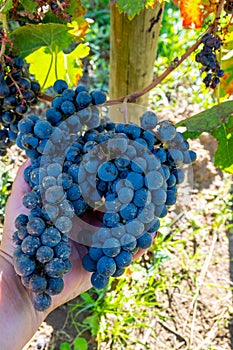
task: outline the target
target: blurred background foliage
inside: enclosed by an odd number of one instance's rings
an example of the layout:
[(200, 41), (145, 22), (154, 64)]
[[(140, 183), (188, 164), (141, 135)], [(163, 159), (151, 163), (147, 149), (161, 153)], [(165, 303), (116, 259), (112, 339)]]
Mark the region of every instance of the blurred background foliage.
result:
[[(87, 82), (92, 86), (100, 88), (107, 92), (109, 79), (109, 67), (110, 27), (110, 21), (109, 0), (103, 0), (91, 1), (81, 0), (86, 9), (85, 17), (88, 19), (90, 26), (85, 38), (90, 47), (90, 55), (83, 60), (84, 68), (84, 75), (81, 81)], [(191, 103), (198, 104), (203, 108), (207, 108), (216, 101), (216, 93), (206, 89), (202, 81), (198, 64), (195, 61), (195, 54), (193, 53), (179, 68), (169, 75), (165, 81), (150, 92), (150, 102), (152, 106), (157, 108), (176, 106), (177, 96), (182, 95), (187, 102)], [(158, 52), (154, 72), (155, 76), (161, 74), (172, 61), (177, 57), (181, 56), (197, 39), (205, 29), (188, 30), (183, 27), (181, 18), (179, 8), (170, 1), (165, 3), (165, 7), (158, 46)]]

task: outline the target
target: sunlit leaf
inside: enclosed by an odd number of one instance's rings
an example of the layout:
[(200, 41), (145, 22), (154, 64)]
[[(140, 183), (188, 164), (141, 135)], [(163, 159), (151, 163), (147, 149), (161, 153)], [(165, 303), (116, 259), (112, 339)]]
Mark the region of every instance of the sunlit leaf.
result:
[(34, 75), (44, 89), (48, 88), (54, 84), (55, 80), (60, 79), (66, 80), (69, 86), (76, 86), (79, 80), (82, 75), (82, 64), (80, 59), (86, 57), (89, 52), (89, 47), (83, 44), (79, 44), (71, 53), (67, 54), (62, 51), (54, 52), (47, 49), (48, 48), (43, 47), (26, 57), (26, 61), (30, 64), (30, 73)]
[(224, 35), (223, 45), (223, 49), (224, 51), (231, 50), (233, 49), (233, 24), (229, 25), (227, 27), (227, 31)]
[(74, 35), (75, 36), (75, 40), (80, 40), (80, 38), (84, 37), (89, 27), (89, 23), (87, 22), (85, 18), (80, 17), (75, 21), (73, 21), (69, 24), (68, 22), (67, 25), (70, 29), (71, 27), (70, 33)]
[(187, 28), (195, 27), (196, 28), (201, 28), (202, 24), (202, 10), (200, 4), (201, 6), (201, 0), (181, 0), (177, 3), (180, 9), (181, 15), (183, 19), (183, 26)]

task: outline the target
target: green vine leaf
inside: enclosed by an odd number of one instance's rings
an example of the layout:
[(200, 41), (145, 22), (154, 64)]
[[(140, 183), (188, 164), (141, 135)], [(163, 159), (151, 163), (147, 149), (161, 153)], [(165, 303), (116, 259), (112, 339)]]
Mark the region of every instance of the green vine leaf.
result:
[(199, 136), (203, 133), (201, 132), (193, 132), (186, 131), (182, 133), (185, 140), (191, 139), (195, 139), (199, 138)]
[(219, 168), (223, 171), (233, 173), (233, 116), (233, 101), (227, 101), (204, 111), (196, 115), (186, 119), (176, 124), (176, 127), (183, 126), (187, 128), (187, 130), (184, 134), (185, 138), (198, 138), (202, 132), (208, 132), (212, 134), (217, 140), (219, 144), (214, 156), (215, 162), (215, 166)]
[(33, 1), (29, 0), (22, 0), (18, 1), (20, 2), (26, 11), (33, 13), (35, 11), (37, 3)]
[(62, 79), (66, 80), (69, 86), (76, 86), (80, 77), (82, 76), (82, 64), (80, 59), (86, 57), (89, 53), (89, 47), (84, 44), (79, 44), (73, 51), (68, 54), (66, 54), (57, 47), (57, 50), (52, 51), (46, 47), (42, 47), (26, 57), (26, 61), (30, 64), (30, 73), (34, 75), (41, 85), (43, 89), (45, 89), (52, 86), (57, 79)]
[(129, 19), (132, 20), (135, 16), (139, 14), (144, 7), (153, 7), (154, 5), (157, 1), (153, 0), (143, 0), (145, 1), (139, 0), (117, 0), (117, 2), (115, 1), (111, 1), (114, 3), (116, 2), (117, 4), (118, 9), (120, 13), (125, 13), (127, 14)]
[(13, 0), (0, 0), (0, 13), (6, 13), (12, 9), (13, 7)]
[(216, 138), (219, 143), (219, 144), (214, 156), (214, 165), (219, 168), (223, 171), (233, 174), (233, 117), (230, 117), (227, 123), (223, 123), (218, 129), (214, 130), (211, 134)]
[(206, 132), (210, 132), (219, 127), (225, 122), (227, 122), (230, 115), (233, 114), (233, 101), (227, 101), (204, 111), (198, 114), (184, 120), (176, 124), (176, 127), (182, 126), (186, 127), (188, 132), (193, 132), (197, 133)]
[(50, 23), (51, 24), (44, 24), (28, 25), (18, 28), (12, 32), (11, 36), (13, 39), (15, 51), (23, 58), (42, 47), (45, 47), (49, 49), (49, 51), (55, 52), (58, 48), (59, 50), (66, 49), (69, 45), (73, 38), (72, 34), (69, 33), (70, 29), (66, 25)]

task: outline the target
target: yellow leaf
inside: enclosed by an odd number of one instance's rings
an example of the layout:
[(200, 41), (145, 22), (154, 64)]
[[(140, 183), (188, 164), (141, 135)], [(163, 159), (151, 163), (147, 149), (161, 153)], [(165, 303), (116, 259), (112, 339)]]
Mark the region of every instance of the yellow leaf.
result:
[(89, 53), (89, 47), (84, 44), (79, 44), (70, 54), (66, 54), (62, 51), (58, 51), (57, 53), (50, 51), (47, 48), (43, 47), (36, 51), (26, 57), (26, 61), (30, 64), (30, 73), (34, 75), (44, 89), (52, 86), (57, 79), (62, 79), (67, 81), (68, 85), (72, 87), (77, 85), (78, 81), (82, 75), (82, 63), (81, 58), (86, 57)]

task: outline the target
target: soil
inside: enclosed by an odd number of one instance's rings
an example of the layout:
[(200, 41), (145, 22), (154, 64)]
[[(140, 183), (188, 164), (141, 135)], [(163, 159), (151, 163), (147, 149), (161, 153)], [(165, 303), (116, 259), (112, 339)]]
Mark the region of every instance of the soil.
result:
[[(193, 165), (194, 181), (191, 198), (185, 215), (175, 225), (182, 225), (182, 235), (189, 234), (194, 229), (190, 225), (191, 220), (196, 220), (203, 229), (195, 235), (195, 239), (189, 242), (186, 248), (185, 254), (193, 256), (197, 251), (200, 256), (198, 265), (185, 267), (186, 271), (190, 270), (181, 281), (179, 288), (171, 284), (160, 301), (164, 306), (164, 321), (159, 318), (150, 318), (148, 312), (148, 323), (153, 327), (149, 329), (132, 330), (137, 338), (151, 350), (226, 350), (233, 349), (233, 318), (232, 295), (231, 287), (233, 282), (233, 268), (229, 262), (233, 254), (233, 235), (223, 230), (214, 230), (209, 233), (208, 228), (215, 218), (215, 211), (216, 199), (223, 200), (228, 194), (231, 188), (230, 176), (222, 174), (213, 164), (214, 152), (217, 144), (214, 138), (207, 134), (202, 134), (199, 140), (190, 141), (190, 147), (198, 153), (198, 161)], [(63, 305), (50, 314), (33, 338), (22, 350), (59, 350), (62, 342), (66, 341), (70, 342), (77, 336), (77, 332), (70, 318), (68, 305)], [(172, 265), (168, 262), (163, 263), (162, 268), (170, 277), (174, 272), (183, 273), (178, 262), (180, 253), (178, 251), (177, 262)], [(100, 350), (114, 349), (139, 350), (146, 348), (136, 344), (132, 347), (114, 347), (110, 344), (104, 343), (99, 346)], [(88, 342), (88, 349), (93, 350), (97, 349), (95, 338), (87, 331), (84, 335)], [(175, 119), (172, 115), (166, 115), (166, 119)], [(85, 318), (87, 314), (81, 314), (80, 321)], [(196, 280), (192, 278), (196, 275)]]

